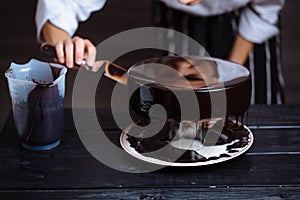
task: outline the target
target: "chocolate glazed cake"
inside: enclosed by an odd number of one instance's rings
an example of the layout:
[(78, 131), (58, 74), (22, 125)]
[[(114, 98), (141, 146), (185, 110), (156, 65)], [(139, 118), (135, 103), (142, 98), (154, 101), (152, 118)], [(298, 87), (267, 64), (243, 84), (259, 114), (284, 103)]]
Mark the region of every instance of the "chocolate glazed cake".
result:
[[(147, 126), (151, 121), (158, 126), (164, 127), (157, 134), (151, 135), (151, 128), (140, 129), (139, 133), (133, 133), (133, 130), (129, 130), (127, 139), (131, 147), (141, 154), (154, 158), (165, 161), (184, 163), (189, 162), (199, 162), (217, 159), (224, 157), (230, 157), (230, 154), (247, 145), (249, 140), (249, 131), (245, 127), (243, 123), (243, 117), (250, 104), (251, 86), (250, 72), (244, 67), (234, 63), (213, 58), (207, 58), (191, 56), (185, 57), (171, 56), (150, 59), (132, 66), (128, 72), (128, 88), (134, 91), (129, 101), (131, 115), (135, 122), (139, 126)], [(180, 104), (173, 91), (183, 96), (192, 90), (195, 93), (198, 105), (199, 113), (196, 117), (182, 119), (181, 113)], [(156, 104), (160, 104), (165, 109), (167, 117), (166, 122), (161, 120), (158, 113), (155, 117), (150, 119), (149, 113), (150, 107)], [(220, 154), (208, 154), (204, 152), (212, 146), (222, 149)], [(186, 109), (196, 109), (191, 106)]]

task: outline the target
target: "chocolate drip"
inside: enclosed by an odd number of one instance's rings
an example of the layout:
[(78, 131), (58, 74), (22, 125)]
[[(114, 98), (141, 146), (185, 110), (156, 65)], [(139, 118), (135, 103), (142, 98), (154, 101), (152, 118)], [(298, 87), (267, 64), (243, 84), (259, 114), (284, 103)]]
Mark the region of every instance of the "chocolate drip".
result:
[[(214, 156), (206, 158), (198, 153), (197, 150), (191, 150), (179, 149), (169, 144), (175, 138), (174, 131), (171, 127), (174, 127), (174, 124), (166, 124), (162, 131), (155, 135), (149, 138), (135, 137), (130, 135), (130, 131), (127, 139), (129, 142), (131, 147), (135, 149), (137, 152), (150, 157), (166, 161), (173, 161), (172, 159), (174, 155), (179, 155), (175, 162), (200, 162), (212, 160), (216, 160), (225, 157), (230, 157), (230, 153), (237, 152), (239, 148), (245, 147), (249, 142), (249, 133), (247, 129), (242, 125), (238, 124), (234, 122), (230, 119), (227, 119), (221, 132), (222, 133), (215, 133), (213, 132), (209, 134), (215, 134), (215, 137), (219, 137), (215, 145), (211, 140), (205, 138), (208, 130), (208, 122), (201, 122), (201, 130), (197, 129), (196, 140), (202, 141), (204, 146), (219, 145), (224, 145), (228, 144), (226, 147), (226, 152), (218, 156)], [(163, 153), (159, 151), (164, 147)], [(217, 123), (222, 123), (222, 121), (218, 121)], [(214, 138), (211, 135), (210, 138)], [(206, 139), (204, 142), (204, 138)]]
[(60, 75), (60, 71), (61, 73), (62, 68), (59, 68), (54, 66), (53, 67), (50, 63), (49, 66), (51, 70), (53, 78), (53, 80), (56, 80)]

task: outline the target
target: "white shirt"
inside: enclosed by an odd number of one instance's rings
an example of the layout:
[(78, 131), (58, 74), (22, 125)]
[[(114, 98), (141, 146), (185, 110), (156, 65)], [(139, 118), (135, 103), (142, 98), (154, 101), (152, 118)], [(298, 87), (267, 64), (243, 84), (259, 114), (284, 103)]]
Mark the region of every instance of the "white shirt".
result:
[[(278, 15), (280, 11), (284, 6), (285, 0), (202, 0), (199, 4), (192, 6), (187, 6), (179, 3), (178, 0), (160, 0), (163, 2), (169, 7), (183, 11), (196, 16), (211, 16), (221, 14), (242, 8), (241, 16), (238, 28), (239, 33), (246, 39), (254, 43), (261, 43), (280, 32), (276, 24), (278, 20)], [(78, 27), (78, 22), (87, 20), (91, 13), (102, 8), (107, 0), (38, 0), (36, 15), (37, 35), (38, 40), (40, 41), (41, 30), (46, 21), (48, 20), (56, 26), (64, 30), (72, 37)]]
[(72, 37), (76, 31), (78, 27), (78, 22), (87, 20), (92, 12), (102, 9), (106, 1), (107, 0), (38, 0), (36, 14), (35, 18), (37, 29), (37, 38), (41, 43), (41, 31), (43, 26), (48, 20), (54, 25), (60, 28), (65, 31)]

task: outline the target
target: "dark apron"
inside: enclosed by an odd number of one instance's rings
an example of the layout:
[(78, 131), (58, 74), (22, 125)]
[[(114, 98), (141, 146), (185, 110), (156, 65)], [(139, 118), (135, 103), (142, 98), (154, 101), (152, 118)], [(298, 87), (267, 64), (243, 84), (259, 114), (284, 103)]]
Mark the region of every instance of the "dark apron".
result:
[[(177, 10), (167, 7), (164, 3), (154, 0), (154, 22), (155, 26), (172, 29), (188, 35), (199, 43), (207, 51), (210, 56), (225, 59), (227, 59), (231, 50), (237, 32), (240, 13), (243, 9), (220, 15), (205, 17), (193, 16)], [(280, 35), (276, 35), (268, 40), (261, 44), (255, 44), (253, 51), (250, 54), (245, 66), (250, 70), (252, 78), (252, 104), (281, 104), (285, 103), (283, 87), (284, 89), (284, 82), (282, 73), (281, 50), (281, 39)], [(200, 55), (205, 55), (200, 49), (190, 49), (187, 41), (175, 42), (175, 39), (165, 35), (161, 42), (173, 48), (181, 54)]]

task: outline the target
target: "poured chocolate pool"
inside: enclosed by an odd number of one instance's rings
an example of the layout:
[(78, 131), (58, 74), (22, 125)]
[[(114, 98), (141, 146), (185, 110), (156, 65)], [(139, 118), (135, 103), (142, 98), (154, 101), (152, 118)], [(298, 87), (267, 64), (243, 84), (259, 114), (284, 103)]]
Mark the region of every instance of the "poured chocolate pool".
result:
[[(218, 123), (223, 124), (222, 120), (215, 123), (213, 127), (207, 128), (203, 128), (202, 125), (197, 128), (195, 135), (186, 135), (186, 131), (182, 136), (178, 137), (179, 124), (175, 122), (167, 122), (162, 130), (157, 134), (151, 137), (147, 137), (147, 130), (140, 133), (140, 137), (132, 136), (130, 130), (127, 135), (127, 139), (131, 147), (135, 149), (139, 153), (145, 156), (169, 162), (187, 163), (198, 162), (205, 162), (211, 160), (216, 160), (225, 157), (230, 157), (232, 153), (238, 152), (240, 148), (245, 147), (249, 142), (249, 131), (244, 126), (239, 123), (234, 123), (231, 119), (227, 119), (221, 133), (217, 132), (214, 127), (218, 127)], [(185, 145), (181, 146), (177, 144), (174, 145), (177, 141), (184, 140), (189, 137), (190, 144), (189, 142), (190, 147)], [(219, 153), (206, 153), (207, 149), (211, 150), (212, 147), (220, 149)], [(209, 136), (206, 137), (207, 132), (209, 132)], [(217, 136), (217, 140), (212, 139)], [(209, 121), (205, 122), (209, 124)], [(194, 122), (198, 124), (200, 122)], [(195, 138), (191, 137), (195, 136)], [(163, 151), (159, 150), (163, 149)]]

